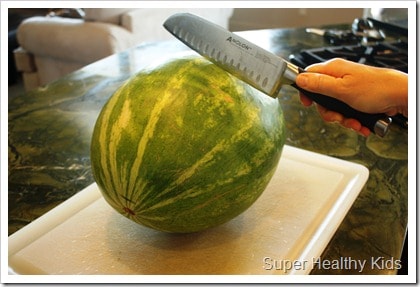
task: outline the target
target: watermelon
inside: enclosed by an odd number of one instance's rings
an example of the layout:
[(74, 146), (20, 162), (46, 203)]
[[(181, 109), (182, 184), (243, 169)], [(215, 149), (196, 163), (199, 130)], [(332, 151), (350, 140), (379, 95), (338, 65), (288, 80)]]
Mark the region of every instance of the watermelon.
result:
[(95, 124), (91, 145), (91, 164), (94, 178), (105, 200), (117, 211), (137, 223), (161, 231), (177, 233), (185, 233), (201, 231), (224, 223), (239, 215), (252, 205), (263, 192), (274, 173), (280, 158), (285, 139), (283, 113), (278, 100), (268, 97), (250, 86), (238, 80), (204, 58), (189, 55), (169, 60), (141, 71), (126, 81), (110, 98), (101, 111)]

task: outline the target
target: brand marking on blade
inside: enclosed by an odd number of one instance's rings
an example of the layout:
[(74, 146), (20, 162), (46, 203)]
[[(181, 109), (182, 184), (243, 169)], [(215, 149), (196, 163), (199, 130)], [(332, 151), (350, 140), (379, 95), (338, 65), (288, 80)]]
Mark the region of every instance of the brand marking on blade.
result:
[(240, 41), (240, 40), (233, 38), (235, 37), (230, 36), (225, 40), (232, 43), (233, 43), (237, 46), (248, 51), (253, 49), (251, 48), (253, 47), (251, 47), (247, 44)]
[[(245, 43), (240, 40), (233, 37), (234, 36), (230, 36), (225, 40), (227, 41), (234, 45), (251, 54), (250, 51), (254, 49), (249, 45)], [(271, 62), (270, 58), (266, 55), (262, 53), (258, 52), (258, 50), (257, 50), (255, 55), (253, 56), (257, 59), (262, 61), (263, 63), (271, 65), (277, 68), (277, 65)]]

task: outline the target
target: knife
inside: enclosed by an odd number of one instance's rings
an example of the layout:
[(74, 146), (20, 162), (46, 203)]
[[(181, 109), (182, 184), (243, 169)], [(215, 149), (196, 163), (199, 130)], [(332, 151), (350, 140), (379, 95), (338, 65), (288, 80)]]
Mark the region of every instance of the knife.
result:
[(361, 112), (334, 98), (327, 96), (310, 92), (302, 89), (295, 84), (296, 76), (305, 71), (301, 68), (268, 51), (217, 25), (195, 15), (187, 13), (178, 13), (169, 17), (163, 24), (164, 28), (189, 47), (197, 52), (201, 55), (222, 68), (231, 74), (273, 98), (277, 98), (280, 90), (283, 84), (287, 84), (292, 86), (300, 91), (315, 102), (329, 109), (340, 113), (346, 117), (356, 119), (364, 126), (369, 128), (372, 132), (381, 137), (385, 136), (389, 129), (392, 119), (385, 114), (370, 114)]

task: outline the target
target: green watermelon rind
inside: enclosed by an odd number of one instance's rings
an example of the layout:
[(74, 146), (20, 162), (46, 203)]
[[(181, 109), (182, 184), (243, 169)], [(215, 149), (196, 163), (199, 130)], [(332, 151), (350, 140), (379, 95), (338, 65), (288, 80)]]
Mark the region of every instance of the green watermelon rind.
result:
[(94, 178), (106, 201), (120, 213), (138, 223), (159, 230), (170, 232), (195, 232), (225, 223), (248, 209), (262, 193), (275, 172), (285, 140), (285, 134), (282, 111), (278, 101), (267, 96), (231, 76), (213, 64), (199, 57), (183, 57), (166, 63), (159, 67), (142, 71), (130, 79), (111, 97), (102, 110), (95, 125), (91, 147), (91, 161)]

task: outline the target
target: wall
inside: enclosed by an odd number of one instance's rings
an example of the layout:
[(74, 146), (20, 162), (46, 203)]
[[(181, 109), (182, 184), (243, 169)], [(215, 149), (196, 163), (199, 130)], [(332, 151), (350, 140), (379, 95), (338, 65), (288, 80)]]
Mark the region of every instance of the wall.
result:
[(230, 30), (235, 31), (250, 30), (272, 28), (279, 28), (302, 27), (316, 26), (341, 23), (352, 23), (355, 18), (363, 17), (363, 8), (260, 8), (236, 8), (230, 20)]

